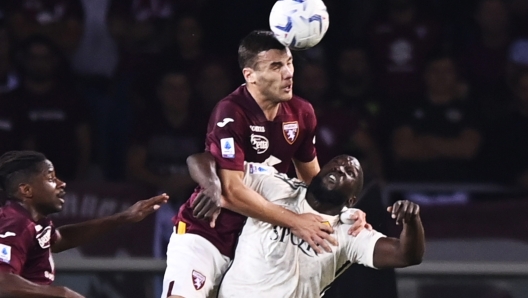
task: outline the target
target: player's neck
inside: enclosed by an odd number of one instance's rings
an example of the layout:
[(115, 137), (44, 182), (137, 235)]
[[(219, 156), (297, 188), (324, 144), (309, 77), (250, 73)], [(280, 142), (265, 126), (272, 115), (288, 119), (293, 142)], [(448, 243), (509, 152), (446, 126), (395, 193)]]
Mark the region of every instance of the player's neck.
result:
[(17, 200), (15, 200), (16, 204), (18, 204), (28, 211), (32, 219), (36, 222), (44, 218), (46, 217), (40, 213), (32, 206), (31, 205), (21, 201)]
[(306, 201), (311, 208), (316, 211), (322, 214), (333, 216), (338, 215), (342, 209), (342, 207), (331, 206), (320, 203), (312, 193), (308, 192), (306, 194)]
[(271, 100), (259, 92), (256, 88), (251, 88), (248, 84), (247, 89), (248, 91), (259, 106), (263, 112), (265, 116), (268, 121), (273, 121), (275, 118), (278, 112), (280, 106), (280, 102), (278, 102)]

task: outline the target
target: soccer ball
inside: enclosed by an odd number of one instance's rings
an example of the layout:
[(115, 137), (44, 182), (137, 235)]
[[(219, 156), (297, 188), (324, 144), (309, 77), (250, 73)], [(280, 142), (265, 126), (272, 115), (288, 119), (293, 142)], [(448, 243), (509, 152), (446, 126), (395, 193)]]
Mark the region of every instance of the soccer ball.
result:
[(278, 0), (274, 5), (271, 11), (269, 19), (270, 26), (276, 37), (281, 43), (293, 50), (304, 50), (312, 47), (318, 44), (327, 32), (329, 25), (329, 16), (325, 5), (322, 0)]

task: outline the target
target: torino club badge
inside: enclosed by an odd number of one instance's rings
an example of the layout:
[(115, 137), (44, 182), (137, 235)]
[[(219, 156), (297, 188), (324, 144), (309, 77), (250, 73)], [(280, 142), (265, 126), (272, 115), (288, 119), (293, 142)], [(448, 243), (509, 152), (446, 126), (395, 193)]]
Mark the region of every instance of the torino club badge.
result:
[(206, 279), (205, 275), (195, 270), (193, 270), (192, 273), (192, 278), (193, 284), (196, 290), (199, 290), (204, 286)]
[(298, 136), (299, 132), (299, 125), (297, 121), (292, 121), (294, 122), (283, 122), (283, 134), (286, 140), (290, 145), (294, 143)]

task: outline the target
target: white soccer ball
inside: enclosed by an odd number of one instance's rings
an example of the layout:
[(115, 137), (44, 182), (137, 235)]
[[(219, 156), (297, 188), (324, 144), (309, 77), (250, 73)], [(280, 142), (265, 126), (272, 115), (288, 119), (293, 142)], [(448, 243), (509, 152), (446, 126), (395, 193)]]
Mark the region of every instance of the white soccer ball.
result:
[(271, 11), (269, 19), (270, 27), (275, 34), (276, 38), (283, 44), (293, 50), (304, 50), (313, 47), (319, 43), (327, 32), (329, 25), (329, 16), (325, 5), (322, 0), (278, 0), (274, 5)]

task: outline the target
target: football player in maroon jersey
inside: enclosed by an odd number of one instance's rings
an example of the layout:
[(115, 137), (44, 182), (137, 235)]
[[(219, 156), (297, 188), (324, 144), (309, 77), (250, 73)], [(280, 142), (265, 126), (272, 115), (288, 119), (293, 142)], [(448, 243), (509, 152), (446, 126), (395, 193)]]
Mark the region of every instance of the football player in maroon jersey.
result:
[(85, 243), (103, 233), (114, 229), (124, 224), (141, 221), (150, 214), (159, 209), (160, 205), (167, 202), (168, 198), (165, 194), (138, 202), (126, 210), (111, 216), (55, 228), (48, 215), (61, 211), (64, 201), (66, 183), (59, 179), (56, 175), (53, 164), (41, 153), (32, 151), (10, 151), (0, 156), (0, 186), (7, 198), (4, 206), (0, 207), (0, 297), (82, 297), (81, 295), (65, 287), (51, 286), (55, 276), (54, 264), (52, 254), (76, 247)]
[[(332, 228), (324, 224), (322, 217), (310, 213), (296, 214), (270, 202), (243, 184), (243, 173), (244, 161), (265, 163), (276, 168), (279, 172), (286, 173), (293, 161), (299, 178), (308, 183), (320, 170), (316, 155), (315, 138), (316, 119), (313, 108), (309, 102), (293, 94), (293, 59), (290, 50), (279, 42), (271, 31), (253, 31), (242, 40), (238, 52), (239, 64), (246, 82), (218, 103), (210, 116), (206, 140), (206, 150), (213, 155), (219, 168), (219, 179), (212, 179), (210, 184), (201, 186), (181, 208), (173, 220), (176, 232), (171, 236), (167, 251), (167, 267), (163, 283), (163, 297), (207, 297), (218, 284), (234, 254), (235, 247), (247, 216), (288, 228), (297, 236), (306, 242), (318, 253), (331, 250), (329, 243), (336, 243), (330, 235)], [(366, 225), (364, 213), (357, 211), (357, 227), (361, 228)], [(212, 218), (211, 224), (201, 218)], [(220, 201), (220, 183), (223, 197)], [(220, 213), (215, 207), (224, 207)], [(214, 208), (202, 208), (206, 205)]]

